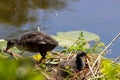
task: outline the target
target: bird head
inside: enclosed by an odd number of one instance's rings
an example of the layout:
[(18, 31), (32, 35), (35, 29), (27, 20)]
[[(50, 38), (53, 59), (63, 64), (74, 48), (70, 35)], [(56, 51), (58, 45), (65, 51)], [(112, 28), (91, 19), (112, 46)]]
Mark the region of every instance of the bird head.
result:
[(81, 58), (86, 57), (84, 58), (90, 59), (88, 55), (84, 52), (81, 52), (77, 54), (77, 57)]
[(85, 62), (81, 59), (85, 57), (85, 58), (89, 59), (89, 58), (85, 52), (81, 52), (77, 54), (76, 59), (76, 67), (78, 71), (80, 71), (84, 69), (85, 67)]
[(15, 45), (19, 42), (18, 41), (17, 39), (10, 39), (12, 40), (8, 40), (7, 44), (6, 51), (11, 48), (15, 46), (17, 46)]

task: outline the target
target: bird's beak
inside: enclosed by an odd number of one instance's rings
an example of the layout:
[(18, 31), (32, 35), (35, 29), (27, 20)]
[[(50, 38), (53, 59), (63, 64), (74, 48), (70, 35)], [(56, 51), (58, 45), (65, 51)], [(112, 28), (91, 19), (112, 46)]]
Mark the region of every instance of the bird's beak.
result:
[(84, 57), (89, 60), (90, 60), (90, 57), (87, 55)]
[(7, 47), (5, 51), (8, 51), (9, 48)]

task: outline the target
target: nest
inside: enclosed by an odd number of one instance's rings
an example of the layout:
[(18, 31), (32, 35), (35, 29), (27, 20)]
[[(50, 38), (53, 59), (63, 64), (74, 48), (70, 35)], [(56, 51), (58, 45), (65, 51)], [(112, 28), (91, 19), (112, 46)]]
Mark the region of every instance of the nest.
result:
[[(98, 56), (99, 55), (94, 54), (90, 55), (89, 54), (90, 60), (83, 59), (85, 63), (85, 68), (83, 70), (79, 71), (78, 72), (74, 66), (74, 64), (75, 63), (71, 62), (75, 60), (76, 53), (72, 54), (67, 54), (61, 53), (61, 54), (54, 56), (56, 55), (52, 55), (55, 57), (51, 59), (46, 59), (45, 64), (43, 64), (47, 67), (45, 69), (45, 67), (43, 68), (41, 64), (40, 67), (36, 67), (37, 70), (37, 68), (41, 68), (41, 69), (44, 73), (45, 76), (47, 80), (65, 80), (63, 79), (70, 80), (82, 80), (93, 79), (93, 78), (95, 79), (102, 75), (102, 72), (101, 74), (99, 67), (100, 69), (99, 65), (100, 66), (98, 62), (93, 66), (95, 67), (92, 67), (94, 63)], [(66, 65), (66, 69), (63, 69), (61, 65)], [(56, 61), (56, 64), (52, 64), (53, 61), (55, 63)], [(72, 66), (69, 66), (70, 65)]]

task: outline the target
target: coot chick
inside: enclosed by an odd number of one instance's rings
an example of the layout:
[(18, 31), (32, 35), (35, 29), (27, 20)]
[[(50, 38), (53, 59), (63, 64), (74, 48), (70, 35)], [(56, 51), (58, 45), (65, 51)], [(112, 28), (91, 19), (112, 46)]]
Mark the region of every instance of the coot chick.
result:
[(37, 32), (30, 32), (25, 34), (19, 39), (14, 39), (8, 40), (6, 50), (7, 52), (10, 48), (14, 47), (18, 47), (17, 48), (24, 51), (35, 52), (40, 52), (40, 53), (42, 57), (42, 59), (38, 62), (40, 63), (44, 58), (45, 60), (46, 52), (53, 50), (57, 45), (58, 47), (58, 42), (55, 40), (50, 36), (45, 33), (40, 31), (35, 31)]
[(89, 58), (85, 52), (80, 52), (82, 53), (78, 53), (76, 57), (76, 69), (79, 71), (83, 70), (85, 67), (85, 62), (81, 59), (84, 57), (89, 59)]
[[(84, 57), (89, 59), (89, 58), (85, 52), (79, 52), (81, 53), (77, 53), (75, 57), (70, 59), (71, 60), (66, 61), (65, 59), (63, 62), (61, 62), (59, 66), (60, 68), (58, 71), (58, 75), (60, 75), (62, 77), (66, 77), (70, 74), (69, 73), (68, 71), (72, 72), (70, 73), (82, 71), (85, 67), (85, 63), (83, 59)], [(67, 67), (69, 67), (69, 70), (66, 70)]]

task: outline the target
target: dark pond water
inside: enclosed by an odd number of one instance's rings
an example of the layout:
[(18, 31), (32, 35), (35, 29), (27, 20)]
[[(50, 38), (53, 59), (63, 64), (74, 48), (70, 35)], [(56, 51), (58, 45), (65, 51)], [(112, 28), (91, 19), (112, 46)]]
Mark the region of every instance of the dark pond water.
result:
[[(82, 30), (84, 30), (98, 34), (101, 38), (101, 42), (102, 41), (107, 44), (106, 45), (110, 43), (110, 42), (115, 36), (117, 34), (120, 32), (120, 0), (0, 0), (0, 39), (7, 38), (12, 38), (16, 37), (20, 34), (31, 30), (36, 30), (37, 27), (39, 27), (45, 32), (49, 34), (53, 34), (53, 35), (60, 31)], [(120, 56), (120, 39), (119, 39), (108, 49), (111, 50), (112, 48), (111, 54), (107, 54), (108, 57), (115, 57)]]

